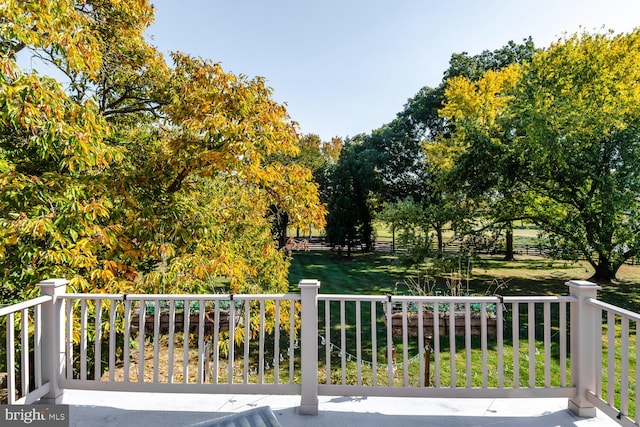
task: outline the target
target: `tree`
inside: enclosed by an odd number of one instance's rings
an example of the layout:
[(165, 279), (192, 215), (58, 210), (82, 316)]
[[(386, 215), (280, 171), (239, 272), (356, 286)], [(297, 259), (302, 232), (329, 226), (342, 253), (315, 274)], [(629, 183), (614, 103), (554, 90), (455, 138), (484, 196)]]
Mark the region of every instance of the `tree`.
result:
[(516, 133), (514, 154), (522, 163), (524, 181), (535, 195), (535, 202), (529, 206), (530, 214), (544, 229), (561, 237), (579, 251), (591, 264), (595, 271), (592, 279), (599, 281), (615, 280), (618, 269), (625, 261), (638, 254), (640, 247), (640, 175), (638, 175), (640, 150), (640, 30), (627, 34), (601, 33), (591, 34), (576, 34), (559, 41), (545, 51), (535, 55), (530, 64), (524, 67), (523, 76), (514, 90), (509, 123)]
[(430, 238), (429, 233), (431, 225), (428, 215), (423, 206), (417, 203), (411, 198), (406, 199), (393, 202), (385, 202), (377, 217), (389, 225), (392, 232), (392, 243), (394, 252), (396, 247), (396, 241), (404, 248), (408, 249), (408, 256), (412, 262), (421, 263), (430, 251)]
[(442, 200), (444, 206), (450, 206), (451, 220), (460, 232), (466, 234), (497, 228), (505, 231), (506, 248), (505, 259), (513, 259), (513, 243), (512, 220), (523, 216), (522, 207), (515, 195), (521, 195), (521, 189), (517, 187), (517, 169), (505, 148), (512, 137), (508, 129), (502, 129), (496, 120), (504, 114), (504, 89), (513, 84), (517, 66), (528, 61), (536, 51), (533, 41), (529, 38), (518, 44), (511, 41), (501, 48), (471, 56), (466, 53), (452, 55), (449, 68), (444, 74), (443, 82), (437, 92), (441, 94), (441, 101), (436, 112), (444, 123), (438, 122), (441, 130), (435, 138), (425, 144), (425, 150), (433, 154), (427, 159), (436, 172), (436, 188), (450, 190), (456, 188), (458, 193)]
[(488, 70), (480, 79), (474, 81), (462, 76), (451, 78), (445, 91), (445, 102), (440, 114), (452, 123), (453, 131), (450, 138), (441, 140), (427, 147), (432, 150), (443, 144), (447, 147), (447, 155), (441, 157), (449, 161), (449, 173), (456, 185), (463, 187), (463, 191), (475, 206), (474, 210), (481, 210), (484, 221), (490, 220), (488, 227), (502, 223), (508, 224), (507, 231), (506, 260), (513, 260), (513, 236), (510, 225), (517, 216), (522, 215), (521, 204), (516, 202), (525, 192), (519, 186), (518, 166), (511, 153), (512, 133), (510, 128), (503, 127), (505, 116), (509, 114), (507, 106), (510, 98), (507, 94), (520, 77), (520, 65), (514, 64), (499, 71)]
[(373, 246), (373, 236), (372, 217), (369, 198), (369, 192), (371, 187), (372, 171), (367, 161), (361, 142), (365, 135), (360, 135), (347, 141), (331, 177), (331, 191), (328, 208), (326, 231), (328, 243), (334, 246), (347, 246), (348, 256), (358, 240), (364, 245), (366, 250), (371, 250)]
[[(198, 291), (222, 282), (234, 292), (286, 289), (287, 258), (275, 249), (267, 216), (270, 206), (277, 205), (290, 217), (293, 225), (323, 224), (325, 214), (309, 169), (290, 160), (299, 154), (298, 134), (283, 105), (274, 102), (263, 78), (239, 77), (224, 71), (219, 64), (174, 53), (171, 67), (143, 38), (154, 13), (147, 1), (62, 1), (56, 2), (12, 2), (0, 9), (0, 194), (0, 257), (4, 298), (13, 298), (31, 289), (31, 285), (46, 277), (68, 277), (76, 291), (131, 292), (135, 290)], [(26, 54), (51, 64), (66, 76), (67, 88), (53, 78), (17, 68), (17, 56)]]
[[(77, 271), (89, 272), (102, 266), (102, 262), (118, 244), (119, 227), (109, 221), (109, 211), (114, 204), (109, 195), (108, 183), (101, 178), (112, 164), (123, 159), (123, 151), (108, 144), (109, 126), (94, 99), (77, 100), (64, 91), (56, 80), (33, 72), (22, 72), (17, 65), (17, 55), (29, 52), (41, 58), (49, 58), (70, 74), (84, 74), (96, 79), (102, 64), (101, 41), (92, 30), (95, 21), (82, 5), (70, 1), (53, 4), (34, 2), (13, 2), (2, 8), (2, 26), (0, 32), (0, 182), (0, 262), (2, 266), (3, 299), (15, 299), (31, 292), (30, 285), (45, 277), (74, 277)], [(130, 269), (121, 268), (121, 277), (131, 280)], [(133, 17), (138, 16), (136, 6), (125, 6)]]

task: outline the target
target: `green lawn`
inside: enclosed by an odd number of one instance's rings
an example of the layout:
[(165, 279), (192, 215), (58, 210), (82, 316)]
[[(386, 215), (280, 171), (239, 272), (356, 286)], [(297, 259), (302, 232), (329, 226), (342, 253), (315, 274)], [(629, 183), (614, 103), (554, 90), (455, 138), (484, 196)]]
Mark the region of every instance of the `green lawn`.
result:
[[(434, 275), (432, 266), (426, 265), (419, 270), (404, 266), (397, 256), (381, 253), (356, 254), (350, 258), (328, 251), (298, 252), (294, 254), (289, 276), (292, 291), (297, 293), (297, 283), (302, 279), (317, 279), (321, 281), (321, 293), (365, 294), (382, 295), (389, 293), (403, 294), (407, 291), (403, 283), (428, 273), (438, 284), (438, 289), (445, 291), (445, 277)], [(572, 279), (587, 279), (592, 273), (591, 267), (585, 262), (562, 261), (539, 257), (522, 255), (517, 257), (517, 261), (504, 261), (498, 256), (484, 256), (472, 261), (469, 288), (471, 294), (485, 295), (488, 289), (493, 292), (496, 282), (507, 286), (500, 289), (501, 295), (567, 295), (568, 291), (565, 283)], [(619, 270), (619, 284), (604, 284), (599, 292), (599, 298), (604, 301), (640, 313), (640, 266), (625, 265)], [(467, 271), (466, 264), (462, 269)]]
[[(322, 252), (295, 253), (289, 277), (293, 292), (297, 292), (297, 283), (301, 278), (321, 280), (320, 293), (358, 294), (363, 295), (406, 294), (404, 283), (418, 276), (418, 270), (404, 267), (397, 257), (386, 254), (357, 254), (350, 258), (326, 251)], [(573, 279), (586, 279), (592, 274), (588, 264), (553, 260), (537, 257), (520, 256), (517, 261), (507, 262), (497, 257), (486, 256), (473, 261), (469, 268), (469, 293), (484, 296), (489, 288), (494, 289), (497, 282), (504, 285), (500, 290), (500, 295), (568, 295), (566, 281)], [(619, 284), (604, 284), (598, 299), (640, 313), (640, 266), (625, 266), (619, 271)], [(358, 368), (355, 362), (355, 303), (346, 303), (344, 311), (346, 343), (351, 360), (347, 360), (345, 374), (340, 369), (342, 361), (339, 351), (331, 352), (331, 382), (341, 383), (344, 375), (348, 385), (358, 381)], [(529, 348), (526, 328), (526, 307), (522, 304), (520, 311), (522, 329), (519, 340), (519, 384), (524, 387), (528, 386)], [(371, 344), (370, 303), (363, 303), (360, 308), (362, 323), (362, 359), (372, 361)], [(513, 386), (513, 343), (511, 335), (511, 325), (509, 321), (505, 322), (504, 352), (505, 387)], [(544, 361), (541, 325), (536, 324), (535, 385), (544, 388)], [(466, 355), (463, 337), (456, 337), (456, 385), (463, 388), (466, 384)], [(440, 339), (440, 386), (450, 386), (450, 358), (448, 336)], [(561, 378), (557, 327), (554, 323), (551, 351), (551, 386), (558, 386)], [(378, 344), (377, 359), (379, 366), (386, 363), (386, 337), (381, 306), (377, 306), (377, 338)], [(478, 337), (473, 337), (471, 357), (473, 377), (471, 381), (474, 387), (482, 387), (480, 368), (482, 355)], [(497, 386), (497, 356), (495, 338), (490, 337), (487, 358), (489, 387)], [(408, 353), (412, 361), (408, 367), (411, 385), (418, 385), (420, 364), (425, 364), (414, 357), (418, 352), (419, 343), (414, 339), (409, 342)], [(341, 307), (336, 303), (331, 303), (331, 343), (341, 345)], [(632, 322), (630, 376), (635, 379), (635, 335)], [(366, 385), (372, 382), (372, 368), (366, 364), (360, 368), (361, 381)], [(380, 367), (377, 373), (377, 383), (384, 386), (388, 382), (386, 368)], [(393, 372), (393, 382), (397, 385), (403, 384), (403, 365)], [(402, 361), (402, 338), (394, 337), (398, 362)], [(603, 382), (606, 388), (607, 346), (604, 338)], [(631, 381), (629, 393), (632, 400), (630, 412), (635, 414), (635, 387)], [(440, 289), (444, 289), (445, 277), (432, 274)], [(434, 371), (435, 359), (432, 353), (430, 384), (435, 384)], [(536, 322), (542, 319), (542, 304), (536, 304)], [(420, 269), (421, 277), (433, 269), (428, 264)], [(326, 369), (320, 369), (320, 382), (326, 381)], [(616, 360), (619, 368), (620, 347), (616, 345)], [(324, 302), (320, 306), (320, 319), (324, 319)], [(324, 349), (320, 348), (321, 364), (324, 368)], [(619, 325), (616, 329), (616, 343), (620, 341)], [(619, 371), (615, 380), (619, 389)], [(324, 333), (322, 320), (319, 333)], [(569, 373), (569, 360), (565, 370)], [(616, 391), (615, 401), (620, 402)]]

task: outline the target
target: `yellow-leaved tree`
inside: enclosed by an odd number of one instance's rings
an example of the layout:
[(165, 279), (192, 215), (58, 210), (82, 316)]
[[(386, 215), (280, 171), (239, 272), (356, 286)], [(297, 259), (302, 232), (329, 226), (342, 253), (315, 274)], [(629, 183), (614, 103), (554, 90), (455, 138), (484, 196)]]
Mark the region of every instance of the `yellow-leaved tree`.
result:
[[(220, 285), (235, 292), (286, 290), (288, 259), (276, 250), (267, 213), (274, 204), (287, 211), (296, 226), (323, 225), (324, 212), (309, 170), (294, 162), (277, 162), (274, 154), (294, 159), (298, 150), (296, 128), (282, 105), (274, 102), (263, 78), (248, 79), (225, 72), (219, 64), (175, 53), (171, 66), (143, 36), (153, 18), (153, 9), (146, 0), (64, 0), (53, 2), (9, 2), (0, 8), (0, 258), (3, 301), (11, 301), (31, 294), (34, 283), (49, 277), (69, 277), (73, 290), (98, 292), (171, 291), (198, 292)], [(17, 66), (21, 57), (56, 68), (50, 76)]]

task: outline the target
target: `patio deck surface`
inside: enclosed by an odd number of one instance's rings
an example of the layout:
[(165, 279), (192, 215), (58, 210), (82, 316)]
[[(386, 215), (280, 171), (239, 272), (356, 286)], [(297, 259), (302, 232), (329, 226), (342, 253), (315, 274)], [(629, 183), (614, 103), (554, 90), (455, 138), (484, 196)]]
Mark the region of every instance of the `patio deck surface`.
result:
[(537, 399), (444, 399), (367, 397), (349, 396), (319, 396), (319, 416), (298, 415), (299, 396), (197, 394), (135, 393), (66, 390), (59, 402), (70, 406), (70, 425), (79, 427), (134, 426), (186, 426), (262, 406), (270, 406), (282, 427), (303, 427), (408, 426), (431, 426), (470, 427), (475, 426), (556, 427), (619, 426), (616, 422), (599, 411), (596, 418), (578, 418), (567, 410), (567, 398)]

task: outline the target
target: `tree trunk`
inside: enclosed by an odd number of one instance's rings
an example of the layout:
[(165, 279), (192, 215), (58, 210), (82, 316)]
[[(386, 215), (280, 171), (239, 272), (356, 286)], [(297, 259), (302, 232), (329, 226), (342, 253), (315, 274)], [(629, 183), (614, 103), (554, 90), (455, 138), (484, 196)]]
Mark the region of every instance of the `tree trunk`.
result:
[(438, 258), (442, 258), (444, 254), (444, 248), (443, 235), (442, 226), (439, 224), (437, 224), (436, 229), (437, 238), (438, 252)]
[(395, 226), (392, 225), (392, 251), (394, 254), (396, 250), (395, 247)]
[(513, 227), (511, 222), (509, 222), (505, 231), (506, 235), (505, 255), (504, 260), (507, 261), (514, 261), (515, 259), (514, 255), (513, 236)]
[(598, 262), (592, 261), (591, 264), (595, 270), (595, 273), (588, 280), (598, 283), (611, 283), (616, 281), (616, 276), (617, 272), (621, 265), (621, 263), (612, 263), (609, 259), (602, 255), (599, 255)]

